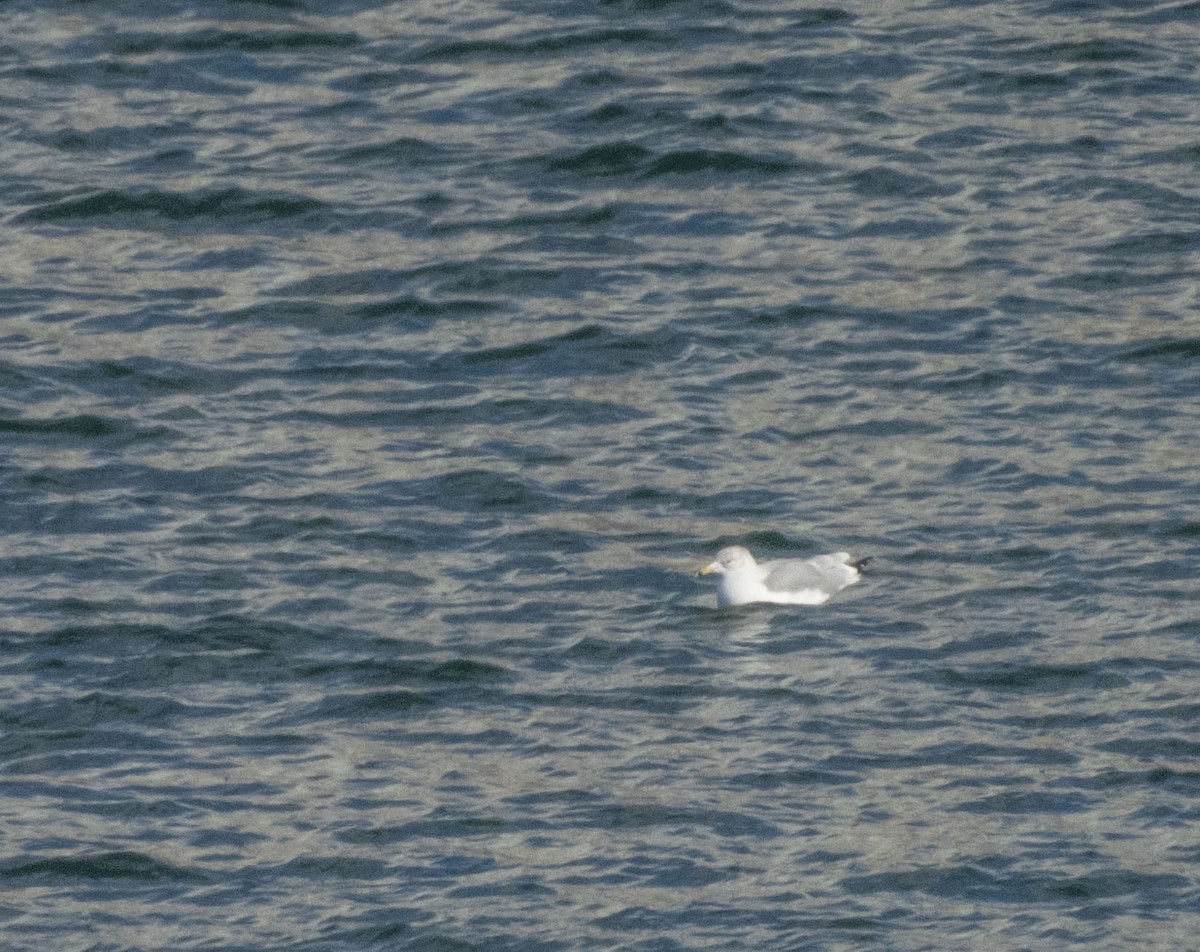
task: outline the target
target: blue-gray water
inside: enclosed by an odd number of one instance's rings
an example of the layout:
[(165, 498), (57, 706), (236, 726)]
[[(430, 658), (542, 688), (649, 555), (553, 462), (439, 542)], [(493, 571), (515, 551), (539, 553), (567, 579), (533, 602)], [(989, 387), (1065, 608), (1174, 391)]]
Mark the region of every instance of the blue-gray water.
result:
[[(3, 581), (0, 585), (0, 945), (12, 950), (1194, 949), (1200, 929), (1200, 595), (1200, 300), (1200, 6), (1178, 2), (863, 3), (296, 3), (9, 3), (0, 8), (0, 403)], [(823, 607), (720, 610), (694, 569), (733, 541), (770, 556), (842, 549), (875, 557), (870, 576)]]

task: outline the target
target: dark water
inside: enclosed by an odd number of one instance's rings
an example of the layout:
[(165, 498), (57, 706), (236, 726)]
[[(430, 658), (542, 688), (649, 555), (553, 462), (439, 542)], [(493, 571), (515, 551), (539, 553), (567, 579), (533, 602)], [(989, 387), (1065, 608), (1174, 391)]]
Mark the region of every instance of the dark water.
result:
[[(1195, 586), (1200, 549), (1200, 6), (1175, 2), (876, 3), (366, 4), (346, 3), (9, 3), (0, 8), (0, 407), (3, 562), (0, 692), (0, 943), (7, 949), (1194, 949), (1200, 929), (1200, 597)], [(824, 607), (723, 610), (691, 572), (732, 541), (775, 556), (843, 548), (876, 558), (871, 576)]]

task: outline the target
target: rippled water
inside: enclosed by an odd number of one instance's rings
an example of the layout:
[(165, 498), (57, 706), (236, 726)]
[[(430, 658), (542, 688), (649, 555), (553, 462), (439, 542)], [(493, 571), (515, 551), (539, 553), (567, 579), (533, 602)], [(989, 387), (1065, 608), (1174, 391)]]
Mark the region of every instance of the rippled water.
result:
[[(1200, 12), (1190, 3), (1051, 2), (810, 6), (782, 3), (346, 3), (5, 4), (0, 52), (0, 295), (3, 564), (0, 690), (0, 921), (6, 949), (877, 949), (1190, 948), (1199, 929), (1199, 496)], [(716, 610), (713, 588), (691, 575), (722, 544), (780, 556), (843, 548), (875, 558), (870, 576), (823, 607)]]

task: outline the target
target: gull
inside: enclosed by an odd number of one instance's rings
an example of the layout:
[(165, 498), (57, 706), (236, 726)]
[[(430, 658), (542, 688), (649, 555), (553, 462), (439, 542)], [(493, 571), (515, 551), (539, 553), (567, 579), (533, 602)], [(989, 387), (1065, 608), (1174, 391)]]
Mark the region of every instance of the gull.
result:
[(858, 581), (860, 572), (871, 559), (867, 557), (853, 562), (849, 553), (843, 552), (821, 555), (807, 559), (779, 559), (758, 563), (747, 549), (741, 546), (730, 546), (719, 550), (714, 561), (701, 569), (699, 574), (719, 574), (717, 594), (718, 605), (723, 607), (759, 602), (783, 604), (816, 605), (826, 602), (833, 594)]

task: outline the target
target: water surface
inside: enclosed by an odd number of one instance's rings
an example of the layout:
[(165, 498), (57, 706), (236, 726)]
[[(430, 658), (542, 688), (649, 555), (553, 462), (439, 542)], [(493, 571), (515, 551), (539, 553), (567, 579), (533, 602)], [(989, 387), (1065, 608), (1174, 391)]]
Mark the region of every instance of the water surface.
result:
[[(1196, 679), (1200, 559), (1197, 274), (1200, 232), (1197, 16), (1191, 5), (1031, 2), (991, 5), (722, 3), (38, 5), (16, 2), (0, 12), (0, 217), (0, 490), (3, 494), (0, 919), (7, 949), (803, 949), (1188, 948), (1200, 928)], [(823, 607), (720, 610), (694, 569), (732, 542), (773, 557), (843, 549), (875, 557), (870, 576)]]

